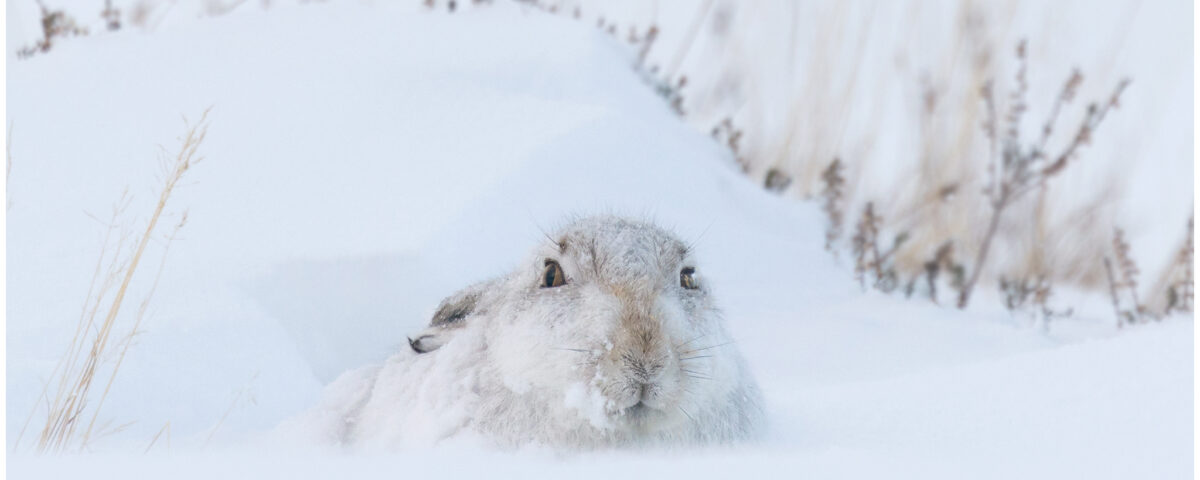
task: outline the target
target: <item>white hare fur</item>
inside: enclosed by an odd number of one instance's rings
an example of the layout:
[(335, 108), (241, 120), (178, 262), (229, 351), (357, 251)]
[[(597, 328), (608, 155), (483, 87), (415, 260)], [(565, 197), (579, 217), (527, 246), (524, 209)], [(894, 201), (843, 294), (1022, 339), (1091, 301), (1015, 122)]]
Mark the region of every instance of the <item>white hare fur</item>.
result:
[[(346, 373), (327, 388), (322, 404), (307, 414), (307, 422), (318, 422), (326, 439), (342, 445), (389, 449), (430, 444), (451, 437), (464, 436), (507, 447), (537, 445), (573, 449), (649, 445), (701, 445), (753, 439), (762, 425), (761, 394), (726, 328), (690, 248), (672, 234), (652, 224), (614, 216), (596, 216), (575, 220), (550, 237), (513, 273), (468, 287), (443, 301), (429, 328), (409, 338), (411, 345), (382, 364)], [(554, 287), (551, 262), (557, 262), (566, 281)]]

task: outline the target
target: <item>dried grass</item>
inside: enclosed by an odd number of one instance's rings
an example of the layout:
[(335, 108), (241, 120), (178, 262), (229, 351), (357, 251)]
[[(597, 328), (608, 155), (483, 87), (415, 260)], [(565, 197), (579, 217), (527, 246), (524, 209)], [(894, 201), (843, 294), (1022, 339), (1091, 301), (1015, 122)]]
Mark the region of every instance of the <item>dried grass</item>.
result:
[(1194, 216), (1189, 216), (1184, 237), (1180, 245), (1175, 251), (1170, 262), (1159, 275), (1150, 292), (1150, 297), (1148, 301), (1148, 308), (1165, 316), (1176, 313), (1193, 313), (1194, 304)]
[(14, 123), (10, 122), (6, 136), (6, 211), (11, 209), (13, 203), (11, 195), (11, 182), (10, 184), (13, 161), (12, 152), (12, 135)]
[[(111, 427), (107, 423), (96, 425), (128, 349), (144, 318), (149, 301), (157, 287), (169, 246), (186, 221), (186, 213), (166, 238), (162, 261), (146, 296), (140, 305), (128, 334), (119, 337), (115, 335), (119, 316), (131, 284), (150, 241), (158, 234), (157, 226), (177, 185), (189, 169), (202, 160), (197, 151), (206, 136), (208, 126), (206, 109), (197, 123), (190, 123), (179, 150), (172, 160), (163, 159), (163, 173), (158, 200), (143, 232), (135, 238), (131, 231), (121, 228), (119, 223), (130, 202), (125, 193), (113, 207), (99, 257), (93, 271), (92, 281), (74, 333), (66, 351), (43, 388), (42, 397), (47, 400), (47, 416), (38, 436), (35, 448), (38, 453), (58, 453), (74, 450), (84, 450), (97, 438), (120, 431), (130, 424)], [(30, 413), (13, 447), (18, 447), (34, 412)], [(104, 388), (97, 398), (93, 389), (103, 381)], [(53, 400), (46, 395), (52, 383), (55, 387)], [(113, 240), (113, 232), (119, 232), (117, 239)], [(105, 372), (108, 379), (101, 378)]]
[(54, 10), (47, 7), (41, 0), (36, 0), (41, 14), (40, 20), (42, 31), (42, 38), (33, 44), (22, 48), (16, 51), (18, 58), (28, 58), (38, 53), (48, 52), (59, 39), (75, 36), (87, 35), (87, 29), (78, 25), (77, 21), (63, 10)]
[[(897, 253), (895, 262), (898, 270), (907, 276), (928, 278), (930, 264), (939, 265), (959, 264), (957, 257), (967, 257), (974, 253), (975, 242), (971, 241), (980, 213), (986, 211), (986, 202), (973, 188), (984, 175), (983, 164), (974, 153), (982, 150), (984, 141), (977, 126), (983, 114), (977, 88), (994, 75), (994, 30), (998, 21), (989, 17), (979, 4), (966, 3), (959, 5), (953, 43), (934, 68), (922, 72), (919, 81), (919, 95), (915, 97), (916, 126), (919, 141), (915, 167), (907, 174), (916, 181), (901, 183), (891, 213), (893, 228), (911, 232), (911, 239)], [(936, 287), (930, 290), (931, 298), (936, 299)], [(952, 248), (942, 250), (950, 243)]]
[(105, 8), (101, 11), (100, 16), (105, 22), (106, 28), (110, 31), (115, 31), (121, 29), (121, 14), (119, 9), (114, 6), (112, 0), (105, 0)]
[[(1094, 289), (1105, 281), (1099, 258), (1108, 250), (1106, 242), (1120, 179), (1067, 201), (1049, 191), (1047, 180), (1060, 174), (1077, 159), (1129, 83), (1123, 79), (1106, 99), (1089, 105), (1076, 115), (1071, 109), (1084, 78), (1078, 70), (1070, 73), (1056, 95), (1044, 102), (1044, 115), (1029, 132), (1021, 126), (1031, 108), (1026, 101), (1042, 82), (1031, 82), (1024, 42), (1017, 49), (1015, 73), (1002, 89), (995, 80), (997, 68), (1009, 60), (995, 55), (1016, 13), (1011, 7), (974, 3), (957, 4), (953, 12), (956, 29), (928, 68), (903, 51), (886, 59), (868, 58), (866, 45), (889, 23), (875, 24), (875, 16), (895, 14), (880, 4), (832, 4), (815, 8), (791, 3), (773, 4), (776, 21), (751, 24), (742, 19), (763, 20), (746, 6), (733, 2), (707, 0), (678, 9), (687, 19), (673, 35), (642, 35), (630, 28), (629, 40), (638, 48), (637, 65), (654, 78), (652, 85), (681, 114), (684, 99), (676, 82), (685, 72), (695, 77), (686, 102), (688, 121), (710, 128), (713, 139), (729, 148), (741, 169), (770, 191), (807, 198), (818, 197), (829, 221), (826, 238), (827, 249), (840, 237), (843, 211), (860, 209), (871, 197), (896, 199), (870, 205), (871, 214), (881, 223), (857, 239), (867, 264), (872, 263), (871, 242), (883, 245), (889, 268), (909, 296), (923, 290), (937, 303), (939, 290), (953, 289), (960, 307), (967, 305), (976, 286), (1001, 280), (1014, 305), (1038, 309), (1055, 284)], [(874, 93), (883, 102), (895, 80), (885, 78), (878, 62), (893, 60), (899, 73), (916, 69), (916, 165), (907, 181), (881, 185), (870, 152), (884, 119), (863, 106)], [(927, 12), (921, 7), (901, 10), (914, 13), (908, 35), (917, 46), (929, 43), (920, 21)], [(871, 230), (901, 232), (906, 241), (891, 245), (870, 235)], [(769, 36), (786, 44), (764, 49), (765, 28), (787, 26)], [(838, 188), (829, 188), (830, 158), (838, 158)], [(1064, 131), (1057, 123), (1083, 118), (1077, 128)], [(616, 24), (601, 17), (596, 26), (606, 30)], [(783, 56), (772, 63), (760, 60), (767, 53)], [(904, 151), (888, 155), (889, 160), (905, 159)], [(648, 65), (656, 55), (667, 66)], [(865, 275), (876, 276), (871, 265)]]
[[(817, 38), (837, 39), (832, 50), (827, 43), (818, 45), (809, 51), (803, 68), (790, 68), (788, 72), (801, 71), (805, 74), (799, 82), (802, 90), (784, 99), (765, 99), (770, 102), (790, 102), (782, 133), (764, 140), (764, 146), (758, 150), (761, 157), (756, 163), (766, 165), (766, 175), (773, 173), (789, 178), (801, 196), (811, 196), (816, 187), (827, 160), (845, 154), (840, 151), (851, 121), (850, 106), (854, 99), (864, 94), (859, 73), (865, 61), (864, 53), (874, 20), (875, 8), (870, 8), (866, 15), (856, 21), (851, 21), (845, 4), (837, 3), (829, 14), (830, 21), (820, 23)], [(799, 30), (797, 9), (793, 14), (791, 30), (792, 39), (789, 45), (794, 49), (800, 46), (795, 37)], [(793, 53), (787, 59), (793, 63), (797, 56)], [(832, 72), (847, 72), (837, 76)], [(852, 36), (846, 32), (858, 32)]]
[(828, 220), (825, 238), (825, 250), (835, 253), (834, 243), (841, 235), (843, 226), (844, 192), (845, 179), (843, 175), (843, 167), (840, 159), (835, 158), (823, 172), (821, 177), (824, 187), (822, 191), (822, 208)]
[(255, 372), (244, 386), (236, 392), (228, 407), (224, 412), (218, 422), (214, 425), (205, 439), (203, 446), (207, 447), (217, 432), (229, 416), (238, 405), (244, 403), (251, 405), (258, 403), (252, 389), (258, 377), (258, 372)]
[(1004, 212), (1016, 202), (1031, 192), (1046, 188), (1048, 180), (1063, 171), (1082, 145), (1089, 143), (1093, 134), (1110, 110), (1118, 107), (1120, 94), (1130, 83), (1128, 79), (1120, 81), (1106, 102), (1088, 105), (1083, 121), (1066, 147), (1057, 154), (1047, 153), (1047, 143), (1053, 134), (1055, 124), (1062, 107), (1073, 100), (1084, 77), (1078, 70), (1074, 71), (1065, 83), (1056, 100), (1037, 140), (1029, 144), (1021, 138), (1020, 123), (1028, 107), (1025, 100), (1028, 93), (1026, 43), (1022, 40), (1016, 47), (1018, 66), (1015, 78), (1015, 86), (1008, 96), (1008, 106), (1002, 126), (998, 117), (997, 103), (993, 83), (985, 84), (981, 91), (987, 113), (983, 127), (990, 142), (989, 155), (989, 184), (985, 190), (991, 210), (988, 223), (968, 278), (960, 292), (958, 307), (965, 308), (976, 284), (980, 278)]
[(706, 0), (698, 10), (688, 29), (683, 41), (665, 70), (666, 78), (671, 78), (679, 75), (679, 70), (686, 58), (693, 49), (701, 26), (708, 17), (714, 4), (714, 0)]
[(171, 437), (171, 425), (170, 421), (167, 421), (154, 436), (151, 441), (143, 452), (144, 454), (150, 451), (164, 433), (166, 434), (166, 443), (168, 450), (170, 449)]
[(907, 233), (900, 233), (895, 236), (890, 246), (885, 250), (880, 245), (881, 229), (884, 219), (876, 214), (873, 202), (868, 202), (865, 206), (859, 220), (856, 225), (855, 234), (852, 240), (852, 248), (855, 258), (855, 276), (864, 290), (866, 289), (868, 276), (871, 277), (871, 287), (886, 292), (891, 292), (898, 286), (899, 278), (892, 261), (895, 252), (907, 239)]
[(1165, 308), (1165, 313), (1180, 312), (1192, 313), (1194, 305), (1194, 215), (1188, 219), (1186, 235), (1182, 245), (1179, 250), (1172, 265), (1174, 281), (1171, 282), (1166, 290), (1167, 304)]
[(1117, 227), (1113, 232), (1112, 243), (1112, 259), (1107, 256), (1103, 260), (1110, 288), (1111, 299), (1117, 319), (1118, 327), (1131, 324), (1143, 323), (1151, 319), (1158, 319), (1143, 304), (1138, 294), (1138, 276), (1141, 272), (1137, 264), (1130, 255), (1130, 244), (1126, 241), (1124, 231)]

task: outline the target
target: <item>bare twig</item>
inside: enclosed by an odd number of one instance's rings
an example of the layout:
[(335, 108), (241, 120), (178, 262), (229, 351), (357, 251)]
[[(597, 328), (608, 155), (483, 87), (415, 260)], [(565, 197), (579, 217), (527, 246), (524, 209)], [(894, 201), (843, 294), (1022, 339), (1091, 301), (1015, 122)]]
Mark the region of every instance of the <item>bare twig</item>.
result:
[(1168, 314), (1175, 311), (1184, 312), (1193, 312), (1194, 298), (1194, 217), (1189, 217), (1185, 239), (1176, 256), (1173, 265), (1175, 281), (1169, 285), (1166, 292), (1168, 297), (1167, 304), (1164, 313)]
[(841, 235), (843, 224), (843, 214), (842, 207), (845, 179), (842, 174), (843, 168), (840, 159), (835, 158), (822, 174), (822, 181), (824, 185), (822, 196), (823, 202), (822, 207), (829, 222), (825, 237), (825, 249), (833, 253), (833, 244)]
[(1120, 302), (1118, 292), (1118, 285), (1113, 270), (1112, 264), (1109, 258), (1105, 257), (1103, 261), (1105, 267), (1106, 277), (1108, 281), (1110, 297), (1117, 320), (1117, 328), (1121, 327), (1125, 323), (1123, 313), (1120, 307)]
[[(1048, 179), (1062, 171), (1081, 145), (1087, 143), (1109, 110), (1118, 106), (1119, 96), (1129, 84), (1129, 80), (1122, 80), (1102, 107), (1093, 104), (1089, 106), (1082, 124), (1070, 143), (1058, 155), (1047, 157), (1044, 150), (1062, 106), (1074, 98), (1083, 78), (1077, 70), (1067, 79), (1037, 140), (1029, 148), (1022, 145), (1019, 126), (1021, 118), (1027, 108), (1025, 98), (1028, 88), (1026, 77), (1026, 42), (1020, 41), (1016, 51), (1019, 65), (1014, 89), (1009, 96), (1009, 109), (1005, 116), (1006, 129), (1002, 138), (997, 131), (997, 124), (994, 91), (991, 83), (985, 84), (981, 91), (986, 107), (987, 117), (984, 122), (984, 130), (991, 142), (990, 181), (985, 191), (988, 197), (991, 214), (968, 279), (960, 291), (957, 307), (965, 308), (985, 266), (990, 249), (1005, 210), (1030, 191), (1044, 187)], [(1054, 158), (1053, 162), (1047, 164), (1048, 158)]]
[(677, 73), (682, 63), (691, 50), (701, 26), (708, 16), (714, 1), (712, 0), (705, 0), (698, 11), (697, 15), (690, 26), (680, 49), (673, 58), (666, 71), (667, 78), (673, 78)]
[[(1104, 260), (1110, 286), (1110, 293), (1118, 319), (1118, 325), (1139, 323), (1155, 317), (1139, 300), (1137, 275), (1141, 272), (1130, 255), (1130, 245), (1125, 239), (1123, 230), (1116, 228), (1113, 234), (1112, 247), (1115, 264), (1107, 256)], [(1122, 308), (1123, 297), (1132, 304), (1127, 308)], [(1127, 294), (1122, 297), (1121, 292)]]
[(656, 25), (651, 25), (646, 33), (645, 37), (641, 41), (641, 46), (638, 53), (637, 69), (642, 69), (649, 54), (658, 36), (659, 31)]
[(891, 292), (897, 285), (897, 274), (891, 264), (891, 257), (907, 238), (907, 234), (903, 233), (896, 235), (889, 249), (881, 251), (879, 244), (880, 226), (884, 219), (875, 213), (873, 202), (868, 202), (865, 206), (861, 217), (856, 226), (856, 232), (852, 240), (852, 246), (855, 257), (855, 275), (864, 291), (866, 287), (865, 277), (868, 272), (874, 275), (873, 287), (882, 291)]

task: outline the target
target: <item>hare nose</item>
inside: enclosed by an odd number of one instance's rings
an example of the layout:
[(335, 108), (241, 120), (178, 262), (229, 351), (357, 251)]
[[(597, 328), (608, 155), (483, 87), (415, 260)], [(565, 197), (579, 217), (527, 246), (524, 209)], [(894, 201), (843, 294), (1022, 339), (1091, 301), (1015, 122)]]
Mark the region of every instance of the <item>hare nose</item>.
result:
[(663, 364), (656, 362), (650, 362), (640, 359), (627, 358), (627, 365), (633, 377), (638, 381), (640, 385), (644, 387), (651, 384), (659, 378), (663, 371)]
[(650, 391), (654, 387), (650, 384), (646, 383), (639, 383), (637, 386), (637, 399), (640, 401), (638, 402), (646, 400), (648, 396)]

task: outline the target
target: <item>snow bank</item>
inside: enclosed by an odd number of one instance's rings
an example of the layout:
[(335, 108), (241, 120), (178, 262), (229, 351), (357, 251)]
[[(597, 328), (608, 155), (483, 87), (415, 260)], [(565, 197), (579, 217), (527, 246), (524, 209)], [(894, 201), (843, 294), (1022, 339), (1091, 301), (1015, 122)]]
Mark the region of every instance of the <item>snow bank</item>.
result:
[[(152, 34), (130, 31), (64, 42), (51, 53), (8, 65), (9, 119), (13, 126), (8, 222), (8, 438), (11, 446), (66, 342), (85, 296), (102, 229), (85, 212), (103, 217), (126, 185), (134, 195), (127, 212), (143, 220), (150, 205), (157, 143), (169, 151), (184, 125), (174, 119), (213, 107), (204, 160), (169, 206), (190, 219), (172, 249), (146, 321), (101, 416), (132, 427), (97, 444), (103, 455), (44, 458), (15, 455), (8, 469), (15, 476), (310, 476), (376, 476), (423, 473), (610, 477), (631, 472), (705, 478), (731, 472), (772, 477), (803, 472), (818, 476), (1008, 476), (1183, 477), (1191, 471), (1192, 319), (1117, 334), (1106, 316), (1081, 315), (1043, 333), (1002, 312), (982, 308), (965, 313), (859, 291), (848, 270), (822, 250), (823, 219), (813, 206), (767, 195), (736, 171), (726, 152), (676, 118), (630, 69), (634, 54), (593, 29), (505, 4), (460, 15), (417, 14), (389, 5), (312, 4), (166, 25)], [(695, 242), (708, 279), (767, 398), (773, 437), (763, 444), (709, 452), (608, 453), (565, 457), (537, 450), (506, 454), (479, 450), (468, 441), (386, 455), (353, 455), (264, 444), (261, 434), (316, 403), (323, 385), (347, 369), (383, 359), (426, 320), (437, 302), (460, 286), (506, 271), (564, 215), (608, 211), (650, 217)], [(172, 439), (137, 457), (167, 421)], [(137, 276), (130, 298), (141, 299), (149, 287), (149, 269)]]

